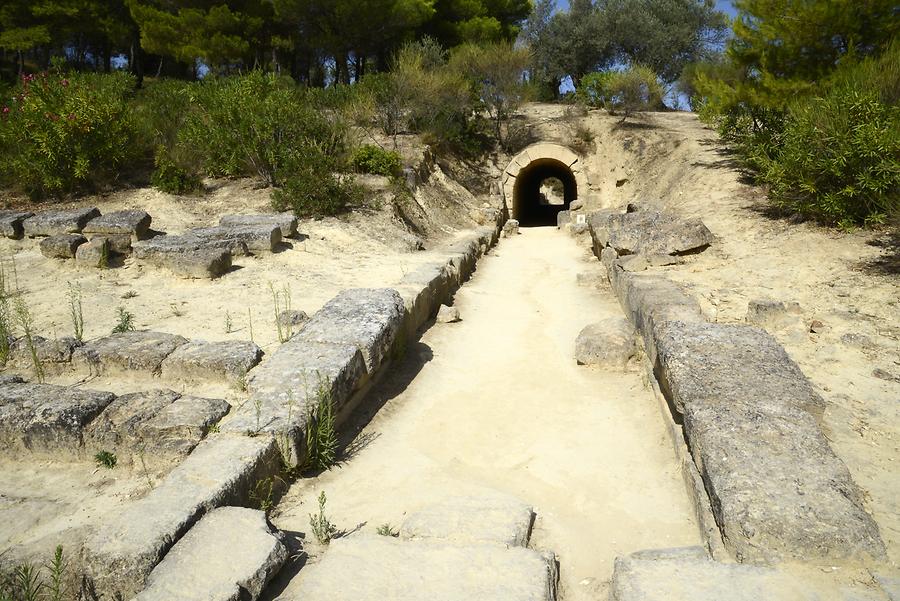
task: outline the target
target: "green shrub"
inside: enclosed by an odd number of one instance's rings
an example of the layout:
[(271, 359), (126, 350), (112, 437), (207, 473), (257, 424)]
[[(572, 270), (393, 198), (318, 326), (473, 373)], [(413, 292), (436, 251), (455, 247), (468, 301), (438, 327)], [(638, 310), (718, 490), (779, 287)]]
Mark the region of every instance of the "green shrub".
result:
[(402, 160), (399, 154), (395, 152), (386, 150), (378, 146), (372, 145), (363, 145), (354, 152), (351, 159), (351, 165), (357, 172), (387, 176), (398, 176), (402, 171)]
[(606, 107), (611, 112), (621, 112), (624, 120), (635, 112), (646, 110), (656, 110), (663, 106), (662, 100), (664, 92), (656, 74), (649, 68), (642, 66), (634, 66), (626, 70), (612, 73), (609, 83), (609, 96)]
[(757, 151), (761, 179), (769, 185), (769, 197), (777, 206), (841, 226), (878, 223), (900, 210), (900, 42), (878, 60), (873, 59), (840, 68), (826, 85), (826, 91), (820, 96), (799, 100), (789, 107), (782, 134), (778, 138), (777, 147)]
[(594, 108), (607, 108), (612, 100), (611, 87), (611, 83), (614, 76), (614, 72), (606, 71), (604, 72), (596, 72), (587, 74), (581, 79), (579, 87), (576, 92), (576, 98), (587, 105)]
[(64, 194), (97, 185), (106, 176), (112, 176), (135, 155), (135, 126), (127, 103), (134, 86), (133, 77), (124, 73), (100, 74), (76, 74), (44, 73), (23, 76), (10, 106), (0, 107), (0, 177), (5, 185), (20, 187), (34, 198)]
[(170, 156), (170, 152), (165, 146), (159, 145), (155, 153), (154, 162), (155, 169), (151, 177), (151, 184), (156, 188), (166, 193), (180, 195), (193, 193), (201, 189), (202, 185), (199, 175), (189, 168), (183, 167)]

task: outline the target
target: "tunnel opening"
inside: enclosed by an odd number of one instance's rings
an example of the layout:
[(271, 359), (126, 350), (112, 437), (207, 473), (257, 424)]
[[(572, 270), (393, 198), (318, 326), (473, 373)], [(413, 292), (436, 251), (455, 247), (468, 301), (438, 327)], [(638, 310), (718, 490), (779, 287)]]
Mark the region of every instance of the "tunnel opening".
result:
[(568, 165), (554, 158), (540, 158), (532, 161), (520, 169), (516, 175), (513, 189), (512, 216), (522, 226), (536, 226), (557, 225), (557, 215), (562, 211), (568, 210), (571, 203), (577, 199), (578, 192), (575, 174)]

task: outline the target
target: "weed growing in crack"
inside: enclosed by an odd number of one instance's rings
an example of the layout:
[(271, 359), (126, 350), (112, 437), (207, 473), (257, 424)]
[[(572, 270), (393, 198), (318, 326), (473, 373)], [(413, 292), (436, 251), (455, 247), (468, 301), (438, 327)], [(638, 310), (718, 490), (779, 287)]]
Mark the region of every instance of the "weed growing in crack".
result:
[(317, 514), (309, 514), (312, 532), (318, 542), (323, 545), (327, 545), (338, 533), (337, 527), (333, 524), (325, 514), (325, 507), (327, 499), (324, 491), (321, 491), (318, 500), (319, 510)]
[(268, 477), (258, 481), (249, 495), (251, 503), (263, 512), (268, 513), (274, 505), (273, 499), (273, 495), (276, 483), (276, 479), (272, 477)]
[(135, 331), (134, 319), (134, 315), (121, 306), (117, 308), (117, 322), (111, 333), (123, 333)]
[(285, 285), (280, 290), (276, 290), (273, 284), (269, 281), (269, 286), (273, 299), (275, 323), (279, 342), (283, 344), (293, 336), (293, 325), (289, 322), (283, 324), (279, 317), (283, 311), (290, 311), (291, 307), (291, 294), (289, 286)]
[(337, 440), (333, 402), (330, 387), (324, 380), (320, 380), (316, 392), (316, 404), (308, 409), (306, 425), (306, 461), (304, 467), (308, 470), (312, 469), (323, 471), (328, 469), (335, 464), (337, 457)]
[(110, 469), (116, 468), (117, 462), (117, 456), (113, 453), (104, 450), (95, 454), (94, 457), (95, 463), (100, 466)]
[(40, 383), (44, 383), (45, 374), (37, 350), (34, 340), (33, 329), (33, 319), (29, 307), (21, 296), (15, 299), (14, 308), (15, 318), (18, 325), (21, 329), (32, 361), (35, 379)]
[(84, 322), (82, 306), (82, 293), (80, 284), (74, 284), (68, 282), (67, 298), (69, 305), (70, 314), (73, 326), (74, 336), (78, 341), (82, 341), (84, 332)]

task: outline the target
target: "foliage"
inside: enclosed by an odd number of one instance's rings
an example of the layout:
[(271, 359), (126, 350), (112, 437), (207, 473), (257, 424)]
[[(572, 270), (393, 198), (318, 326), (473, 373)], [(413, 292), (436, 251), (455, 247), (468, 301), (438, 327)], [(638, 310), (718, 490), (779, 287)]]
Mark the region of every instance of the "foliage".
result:
[(52, 560), (44, 566), (27, 563), (21, 564), (14, 569), (10, 577), (5, 579), (0, 576), (0, 601), (62, 601), (66, 596), (65, 584), (69, 570), (69, 565), (64, 556), (62, 546), (56, 546)]
[(69, 305), (70, 315), (73, 326), (73, 333), (76, 340), (83, 341), (84, 325), (84, 321), (82, 303), (82, 293), (80, 284), (68, 282), (67, 300)]
[(577, 99), (589, 106), (595, 108), (606, 108), (612, 101), (611, 88), (611, 84), (615, 74), (611, 71), (589, 73), (582, 78), (580, 85), (576, 91)]
[(171, 157), (170, 152), (163, 146), (159, 146), (155, 152), (154, 163), (154, 170), (151, 176), (151, 186), (169, 194), (182, 195), (193, 193), (203, 188), (199, 175), (187, 168), (181, 166)]
[(318, 500), (318, 514), (309, 514), (311, 530), (316, 539), (320, 544), (325, 545), (329, 543), (338, 533), (337, 527), (328, 519), (325, 513), (325, 507), (327, 499), (325, 492), (321, 490)]
[(134, 319), (134, 315), (128, 311), (123, 307), (117, 307), (117, 322), (112, 331), (112, 333), (123, 333), (135, 331)]
[(358, 172), (385, 176), (389, 177), (398, 176), (402, 171), (402, 161), (401, 157), (398, 153), (386, 150), (378, 146), (372, 145), (364, 145), (357, 148), (354, 152), (350, 161), (353, 168)]
[(33, 371), (35, 379), (40, 383), (44, 382), (45, 374), (42, 363), (40, 359), (34, 339), (34, 332), (33, 317), (29, 307), (25, 300), (22, 296), (18, 296), (14, 301), (13, 306), (13, 313), (16, 323), (21, 330), (32, 362)]
[(399, 536), (399, 531), (395, 530), (390, 523), (384, 523), (377, 528), (377, 534), (382, 536), (395, 537)]
[(106, 75), (86, 74), (65, 75), (55, 72), (23, 76), (11, 106), (0, 109), (0, 182), (10, 186), (19, 186), (33, 197), (55, 196), (94, 186), (99, 183), (103, 175), (115, 174), (133, 155), (134, 123), (126, 103), (134, 84), (132, 77), (122, 73)]
[(590, 106), (608, 109), (611, 113), (620, 112), (623, 116), (623, 120), (635, 112), (645, 110), (656, 110), (662, 106), (663, 90), (655, 73), (647, 67), (637, 65), (624, 70), (590, 74), (582, 82), (582, 86), (577, 95)]
[(117, 458), (115, 454), (108, 451), (102, 450), (95, 454), (94, 457), (95, 463), (99, 466), (109, 469), (115, 468), (117, 464)]
[(315, 396), (317, 404), (309, 407), (306, 423), (305, 439), (306, 443), (306, 458), (304, 468), (316, 470), (329, 470), (337, 460), (337, 440), (334, 409), (331, 391), (327, 383), (323, 381), (318, 383)]

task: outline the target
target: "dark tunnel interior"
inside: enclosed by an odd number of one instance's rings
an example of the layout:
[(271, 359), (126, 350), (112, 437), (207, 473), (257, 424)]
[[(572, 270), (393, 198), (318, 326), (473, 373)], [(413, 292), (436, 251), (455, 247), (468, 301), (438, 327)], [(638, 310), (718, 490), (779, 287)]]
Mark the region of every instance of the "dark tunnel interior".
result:
[[(544, 158), (535, 160), (520, 170), (516, 177), (513, 192), (513, 218), (519, 221), (520, 226), (535, 226), (556, 225), (558, 213), (569, 208), (570, 204), (577, 198), (577, 186), (574, 174), (568, 166), (556, 159)], [(562, 181), (564, 192), (564, 202), (560, 204), (550, 204), (540, 191), (542, 183), (552, 177)]]

